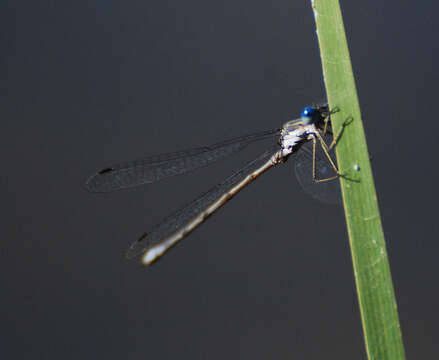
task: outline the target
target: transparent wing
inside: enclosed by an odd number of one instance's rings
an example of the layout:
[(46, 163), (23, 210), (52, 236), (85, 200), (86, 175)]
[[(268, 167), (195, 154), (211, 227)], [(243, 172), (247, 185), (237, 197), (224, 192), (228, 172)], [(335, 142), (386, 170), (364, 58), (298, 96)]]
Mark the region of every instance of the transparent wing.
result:
[[(153, 260), (145, 263), (150, 263), (203, 222), (209, 216), (220, 207), (238, 191), (253, 180), (272, 165), (267, 166), (264, 170), (257, 173), (261, 168), (279, 148), (279, 145), (267, 151), (225, 180), (166, 218), (160, 223), (153, 227), (149, 233), (146, 233), (137, 240), (127, 251), (127, 257), (132, 258), (141, 254), (154, 247), (158, 247), (162, 246), (164, 250), (157, 256)], [(233, 194), (228, 193), (233, 189)], [(248, 175), (253, 174), (253, 176)]]
[[(313, 158), (312, 154), (313, 150), (313, 146), (312, 141), (309, 141), (303, 145), (294, 156), (295, 162), (295, 170), (296, 176), (302, 188), (312, 197), (324, 202), (335, 204), (341, 203), (341, 197), (339, 180), (337, 177), (336, 179), (324, 182), (315, 182), (313, 179), (312, 165), (313, 167)], [(316, 175), (318, 179), (323, 179), (332, 177), (337, 175), (330, 163), (321, 146), (317, 140), (316, 147)], [(328, 133), (324, 137), (325, 143), (329, 145), (332, 141), (332, 135)], [(330, 155), (335, 164), (338, 165), (332, 151), (331, 151)]]
[(169, 177), (182, 174), (208, 165), (237, 152), (241, 151), (248, 145), (253, 142), (273, 137), (278, 135), (280, 130), (276, 129), (248, 135), (224, 141), (208, 146), (202, 147), (171, 153), (156, 155), (133, 161), (124, 162), (107, 167), (95, 173), (86, 182), (84, 187), (91, 192), (110, 192), (125, 188), (132, 187), (157, 181)]

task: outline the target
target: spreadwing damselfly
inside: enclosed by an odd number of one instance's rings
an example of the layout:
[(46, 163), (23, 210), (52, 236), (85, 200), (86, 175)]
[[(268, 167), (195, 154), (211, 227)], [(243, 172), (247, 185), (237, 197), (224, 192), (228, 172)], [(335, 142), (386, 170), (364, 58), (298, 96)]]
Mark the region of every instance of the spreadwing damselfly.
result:
[(151, 156), (138, 160), (125, 162), (106, 167), (93, 174), (87, 181), (85, 185), (90, 192), (105, 193), (155, 182), (162, 179), (182, 174), (211, 164), (230, 155), (238, 153), (251, 144), (264, 140), (277, 139), (277, 143), (222, 182), (209, 190), (164, 219), (132, 244), (127, 253), (128, 259), (141, 255), (143, 264), (150, 265), (178, 242), (195, 229), (247, 185), (274, 166), (284, 163), (291, 157), (296, 159), (296, 175), (301, 185), (307, 193), (320, 200), (331, 203), (338, 202), (340, 198), (337, 181), (339, 173), (330, 153), (336, 143), (339, 134), (332, 136), (329, 119), (330, 113), (327, 106), (304, 107), (300, 118), (286, 122), (280, 129), (264, 131), (220, 142), (215, 144), (182, 151)]

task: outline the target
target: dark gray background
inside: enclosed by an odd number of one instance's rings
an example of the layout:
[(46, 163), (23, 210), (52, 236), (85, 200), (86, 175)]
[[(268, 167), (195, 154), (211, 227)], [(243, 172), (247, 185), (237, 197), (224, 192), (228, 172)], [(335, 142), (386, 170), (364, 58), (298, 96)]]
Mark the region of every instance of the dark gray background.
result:
[[(290, 164), (273, 170), (252, 185), (153, 267), (146, 269), (124, 258), (125, 249), (139, 236), (171, 211), (227, 176), (251, 156), (251, 151), (207, 169), (145, 187), (106, 195), (89, 195), (81, 186), (88, 175), (104, 165), (153, 153), (178, 150), (277, 126), (298, 115), (303, 106), (324, 99), (320, 61), (312, 12), (308, 1), (106, 1), (6, 1), (0, 9), (1, 63), (1, 214), (1, 357), (5, 359), (229, 359), (365, 359), (365, 355), (347, 237), (342, 209), (314, 201), (300, 190)], [(409, 358), (432, 358), (437, 352), (437, 232), (437, 139), (438, 30), (436, 2), (393, 1), (343, 2), (343, 11), (381, 209), (405, 344)]]

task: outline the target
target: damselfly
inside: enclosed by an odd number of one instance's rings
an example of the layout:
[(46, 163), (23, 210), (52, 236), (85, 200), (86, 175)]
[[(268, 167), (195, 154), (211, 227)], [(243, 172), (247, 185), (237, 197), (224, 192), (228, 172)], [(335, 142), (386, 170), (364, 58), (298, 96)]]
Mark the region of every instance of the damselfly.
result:
[(107, 167), (92, 175), (87, 181), (85, 185), (90, 192), (110, 192), (153, 182), (209, 165), (227, 156), (237, 153), (252, 143), (266, 139), (278, 137), (276, 146), (265, 152), (222, 182), (166, 218), (132, 244), (127, 253), (128, 259), (143, 254), (142, 263), (149, 266), (179, 241), (195, 229), (243, 188), (275, 165), (285, 163), (292, 154), (296, 159), (296, 175), (305, 191), (321, 200), (331, 202), (337, 201), (339, 194), (334, 188), (334, 180), (340, 175), (330, 153), (336, 142), (338, 136), (331, 136), (329, 119), (330, 113), (326, 106), (305, 107), (298, 119), (289, 121), (280, 129), (266, 131), (228, 140), (208, 146), (182, 151), (152, 156), (138, 160), (118, 164)]

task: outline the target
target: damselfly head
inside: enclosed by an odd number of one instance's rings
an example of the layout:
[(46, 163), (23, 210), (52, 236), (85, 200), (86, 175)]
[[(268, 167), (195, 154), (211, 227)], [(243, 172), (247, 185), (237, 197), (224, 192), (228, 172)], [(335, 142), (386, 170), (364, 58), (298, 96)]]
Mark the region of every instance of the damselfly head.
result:
[(312, 107), (304, 107), (301, 113), (301, 117), (303, 121), (306, 125), (315, 124), (316, 124), (321, 121), (322, 116), (321, 113), (318, 108)]

